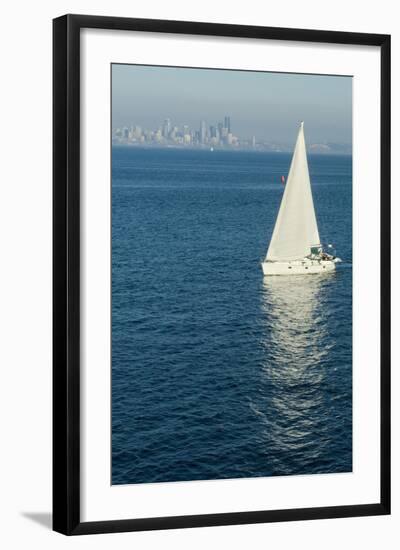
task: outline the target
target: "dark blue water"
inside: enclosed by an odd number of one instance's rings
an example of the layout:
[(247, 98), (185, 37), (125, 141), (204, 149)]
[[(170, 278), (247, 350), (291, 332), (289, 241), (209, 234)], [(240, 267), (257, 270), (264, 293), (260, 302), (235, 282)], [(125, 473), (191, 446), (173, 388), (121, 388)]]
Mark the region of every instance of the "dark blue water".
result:
[(351, 157), (309, 156), (309, 163), (321, 241), (334, 243), (345, 263), (335, 274), (263, 278), (260, 263), (267, 249), (283, 191), (279, 176), (288, 172), (290, 154), (114, 148), (112, 167), (112, 484), (119, 484), (339, 472), (352, 470), (352, 319), (351, 218), (352, 210)]

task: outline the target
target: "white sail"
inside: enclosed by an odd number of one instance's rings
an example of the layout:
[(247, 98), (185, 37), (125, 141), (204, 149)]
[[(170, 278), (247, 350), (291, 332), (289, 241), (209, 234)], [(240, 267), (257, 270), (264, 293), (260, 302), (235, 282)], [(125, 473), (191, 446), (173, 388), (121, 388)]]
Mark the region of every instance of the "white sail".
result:
[(289, 261), (302, 259), (310, 254), (312, 246), (319, 245), (320, 241), (311, 189), (306, 152), (303, 125), (302, 121), (299, 131), (287, 181), (266, 259), (268, 261)]

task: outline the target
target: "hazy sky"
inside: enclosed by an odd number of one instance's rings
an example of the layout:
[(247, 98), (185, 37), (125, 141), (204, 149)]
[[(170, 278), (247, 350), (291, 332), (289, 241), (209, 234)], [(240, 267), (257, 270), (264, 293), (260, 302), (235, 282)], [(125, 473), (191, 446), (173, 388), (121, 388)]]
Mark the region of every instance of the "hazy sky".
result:
[(352, 77), (346, 77), (223, 70), (194, 69), (129, 65), (112, 65), (112, 127), (137, 125), (149, 129), (157, 129), (167, 117), (173, 126), (187, 124), (193, 129), (198, 129), (202, 119), (210, 126), (224, 120), (224, 116), (230, 116), (232, 132), (242, 138), (256, 137), (277, 143), (294, 143), (299, 122), (304, 119), (307, 143), (351, 143), (352, 111)]

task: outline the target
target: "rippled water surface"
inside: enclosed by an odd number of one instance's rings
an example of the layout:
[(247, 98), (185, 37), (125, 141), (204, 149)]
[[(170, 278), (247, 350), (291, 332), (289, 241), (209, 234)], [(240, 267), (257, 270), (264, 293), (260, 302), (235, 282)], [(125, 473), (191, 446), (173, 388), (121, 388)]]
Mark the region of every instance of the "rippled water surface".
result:
[(352, 470), (352, 368), (351, 157), (309, 156), (309, 163), (321, 240), (335, 243), (338, 253), (345, 261), (335, 274), (263, 278), (259, 260), (265, 255), (282, 195), (281, 174), (287, 174), (291, 155), (177, 150), (147, 150), (121, 147), (113, 149), (112, 180), (112, 484), (122, 484), (280, 475), (343, 472)]

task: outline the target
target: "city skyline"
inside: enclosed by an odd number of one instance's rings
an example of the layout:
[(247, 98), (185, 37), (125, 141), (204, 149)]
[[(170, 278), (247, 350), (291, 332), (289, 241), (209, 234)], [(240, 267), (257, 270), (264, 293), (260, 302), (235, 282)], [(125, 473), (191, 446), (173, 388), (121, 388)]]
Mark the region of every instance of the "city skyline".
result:
[[(112, 145), (127, 145), (149, 147), (172, 147), (219, 148), (235, 150), (250, 150), (284, 152), (290, 152), (290, 147), (286, 144), (257, 139), (253, 134), (249, 139), (236, 135), (229, 115), (225, 115), (219, 121), (209, 125), (206, 120), (201, 120), (197, 128), (192, 128), (187, 124), (177, 125), (168, 116), (154, 128), (145, 128), (136, 124), (126, 125), (112, 129)], [(308, 143), (308, 152), (322, 153), (351, 154), (351, 145), (332, 143)]]
[[(244, 145), (245, 142), (240, 143), (239, 137), (233, 134), (231, 130), (231, 117), (225, 114), (224, 119), (209, 126), (205, 120), (201, 120), (197, 129), (191, 128), (187, 123), (180, 126), (176, 125), (168, 117), (155, 129), (143, 128), (137, 125), (125, 126), (121, 128), (113, 128), (113, 143), (138, 144), (178, 145), (205, 146), (235, 146)], [(251, 144), (255, 145), (255, 137), (253, 136)]]
[(235, 121), (234, 127), (235, 135), (250, 141), (254, 135), (258, 142), (267, 142), (279, 144), (290, 149), (293, 145), (298, 124), (301, 120), (305, 121), (307, 142), (319, 144), (335, 143), (351, 149), (352, 133), (352, 77), (206, 69), (197, 69), (113, 64), (112, 69), (112, 129), (134, 126), (156, 130), (167, 117), (178, 127), (188, 126), (197, 130), (204, 119), (208, 128), (229, 116)]

